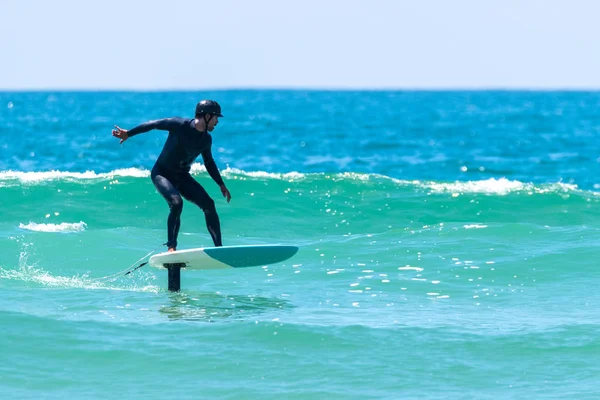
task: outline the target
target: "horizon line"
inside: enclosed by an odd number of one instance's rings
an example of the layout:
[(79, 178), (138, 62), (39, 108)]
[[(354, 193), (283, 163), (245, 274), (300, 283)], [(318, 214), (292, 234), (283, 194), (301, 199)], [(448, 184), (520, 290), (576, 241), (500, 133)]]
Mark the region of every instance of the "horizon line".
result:
[(241, 86), (237, 87), (224, 87), (184, 88), (180, 87), (164, 88), (145, 88), (109, 87), (105, 88), (83, 87), (58, 87), (16, 88), (0, 88), (1, 93), (30, 92), (134, 92), (149, 93), (182, 92), (190, 93), (204, 91), (232, 92), (251, 91), (301, 91), (314, 92), (318, 91), (361, 92), (481, 92), (486, 91), (509, 92), (595, 92), (600, 91), (600, 87), (596, 87), (592, 86), (588, 87), (570, 87), (566, 86), (546, 87), (517, 87), (493, 86), (471, 87), (458, 86), (422, 87), (330, 87), (307, 86), (305, 87), (298, 86)]

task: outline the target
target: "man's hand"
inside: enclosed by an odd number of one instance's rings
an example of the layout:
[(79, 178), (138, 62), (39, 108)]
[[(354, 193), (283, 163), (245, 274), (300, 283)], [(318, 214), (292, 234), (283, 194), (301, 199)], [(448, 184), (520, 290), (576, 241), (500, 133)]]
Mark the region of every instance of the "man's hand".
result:
[(226, 197), (228, 203), (230, 202), (231, 196), (230, 192), (229, 191), (224, 184), (220, 186), (221, 191), (224, 197)]
[(128, 133), (128, 131), (121, 128), (115, 125), (115, 129), (112, 130), (112, 135), (120, 140), (121, 138), (120, 143), (121, 144), (126, 140), (129, 138), (127, 131)]

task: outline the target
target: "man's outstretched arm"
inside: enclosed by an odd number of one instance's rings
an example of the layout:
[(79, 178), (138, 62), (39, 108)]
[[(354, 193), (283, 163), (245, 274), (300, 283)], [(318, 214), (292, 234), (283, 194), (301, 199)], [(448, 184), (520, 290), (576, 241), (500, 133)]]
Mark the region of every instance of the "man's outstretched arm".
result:
[(135, 127), (130, 130), (126, 130), (119, 127), (115, 125), (115, 129), (112, 130), (112, 135), (120, 139), (120, 143), (122, 143), (129, 138), (138, 134), (147, 132), (154, 129), (163, 130), (171, 130), (179, 126), (181, 122), (176, 118), (166, 118), (164, 119), (154, 120), (143, 123)]

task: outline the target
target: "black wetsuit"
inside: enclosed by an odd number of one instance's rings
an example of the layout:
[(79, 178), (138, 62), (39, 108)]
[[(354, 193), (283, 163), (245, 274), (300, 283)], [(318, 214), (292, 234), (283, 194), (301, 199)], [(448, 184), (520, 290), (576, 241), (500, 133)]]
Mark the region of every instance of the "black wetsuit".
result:
[(195, 120), (176, 117), (146, 122), (126, 132), (129, 137), (155, 129), (170, 131), (168, 137), (151, 173), (152, 180), (157, 189), (169, 204), (170, 210), (167, 223), (168, 227), (168, 247), (176, 247), (182, 209), (183, 205), (181, 196), (199, 206), (205, 212), (206, 224), (215, 246), (222, 246), (221, 238), (220, 223), (213, 200), (206, 191), (189, 173), (192, 164), (198, 156), (202, 155), (207, 172), (219, 186), (224, 184), (211, 152), (212, 138), (208, 132), (201, 132), (195, 129)]

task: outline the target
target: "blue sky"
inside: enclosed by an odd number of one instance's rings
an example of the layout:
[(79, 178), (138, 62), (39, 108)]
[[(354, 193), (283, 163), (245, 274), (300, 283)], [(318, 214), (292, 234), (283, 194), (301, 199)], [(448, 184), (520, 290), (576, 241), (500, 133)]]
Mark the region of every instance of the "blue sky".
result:
[(0, 0), (0, 89), (133, 89), (137, 90), (235, 88), (531, 88), (600, 88), (600, 54), (598, 50), (600, 2), (579, 0), (560, 1), (522, 0), (395, 0), (278, 0), (163, 0), (100, 0)]

